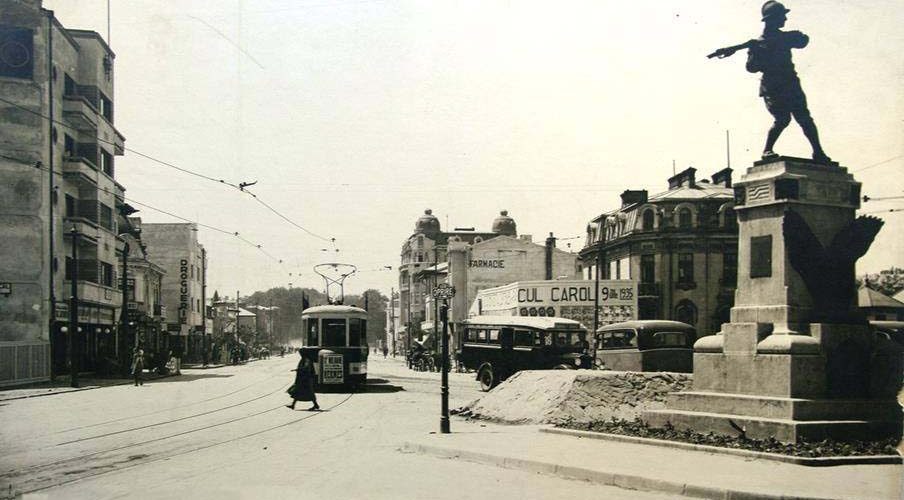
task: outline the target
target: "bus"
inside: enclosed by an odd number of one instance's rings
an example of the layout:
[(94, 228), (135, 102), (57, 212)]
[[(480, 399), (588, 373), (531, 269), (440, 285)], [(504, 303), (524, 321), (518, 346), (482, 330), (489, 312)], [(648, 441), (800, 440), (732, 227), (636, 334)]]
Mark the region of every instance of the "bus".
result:
[(368, 351), (366, 340), (367, 311), (354, 306), (338, 305), (321, 305), (308, 308), (302, 312), (303, 338), (302, 356), (311, 360), (314, 364), (317, 375), (316, 383), (320, 386), (362, 386), (366, 383)]
[(593, 359), (588, 353), (587, 330), (578, 322), (570, 319), (554, 317), (506, 316), (474, 316), (463, 321), (463, 331), (459, 353), (459, 361), (466, 369), (476, 370), (476, 377), (483, 391), (488, 391), (519, 370), (565, 369), (592, 369)]
[(693, 372), (693, 346), (697, 338), (695, 327), (681, 322), (664, 320), (636, 320), (605, 325), (597, 330), (594, 344), (597, 361), (607, 369), (619, 371), (654, 371)]

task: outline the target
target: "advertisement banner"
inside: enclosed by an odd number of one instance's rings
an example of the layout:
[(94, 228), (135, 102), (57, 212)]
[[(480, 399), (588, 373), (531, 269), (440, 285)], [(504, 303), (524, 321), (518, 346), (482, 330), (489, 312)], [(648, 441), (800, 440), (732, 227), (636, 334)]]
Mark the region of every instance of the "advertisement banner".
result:
[(548, 316), (568, 318), (581, 322), (585, 327), (592, 327), (594, 319), (594, 302), (598, 302), (599, 324), (606, 324), (632, 320), (637, 318), (637, 283), (632, 280), (603, 280), (599, 282), (598, 297), (594, 292), (595, 281), (583, 280), (547, 280), (517, 282), (498, 287), (480, 290), (469, 311), (469, 315)]

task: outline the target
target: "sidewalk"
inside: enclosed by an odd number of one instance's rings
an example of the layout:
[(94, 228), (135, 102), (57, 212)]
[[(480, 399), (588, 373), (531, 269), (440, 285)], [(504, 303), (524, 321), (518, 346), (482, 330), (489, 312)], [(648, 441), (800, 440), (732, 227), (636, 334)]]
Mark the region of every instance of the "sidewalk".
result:
[(825, 467), (815, 467), (657, 446), (577, 437), (541, 432), (539, 426), (511, 426), (456, 419), (452, 420), (452, 435), (433, 434), (418, 436), (403, 444), (402, 451), (457, 459), (632, 489), (661, 492), (672, 495), (716, 499), (806, 499), (829, 499), (898, 500), (904, 497), (904, 465), (848, 465)]
[[(70, 387), (70, 376), (66, 376), (59, 376), (54, 382), (41, 382), (22, 386), (0, 389), (0, 402), (82, 391), (114, 386), (133, 384), (133, 378), (101, 378), (88, 375), (79, 377), (79, 388)], [(142, 378), (145, 382), (157, 380), (175, 375), (158, 375), (146, 371)]]

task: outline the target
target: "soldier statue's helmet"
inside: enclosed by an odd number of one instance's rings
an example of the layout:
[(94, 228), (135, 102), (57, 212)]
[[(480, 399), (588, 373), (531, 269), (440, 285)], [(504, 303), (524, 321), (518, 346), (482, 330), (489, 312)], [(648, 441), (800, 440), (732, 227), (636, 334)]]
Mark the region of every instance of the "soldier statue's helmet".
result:
[(761, 11), (762, 17), (762, 21), (766, 21), (768, 19), (787, 14), (790, 10), (785, 7), (782, 3), (773, 0), (769, 0), (763, 4)]

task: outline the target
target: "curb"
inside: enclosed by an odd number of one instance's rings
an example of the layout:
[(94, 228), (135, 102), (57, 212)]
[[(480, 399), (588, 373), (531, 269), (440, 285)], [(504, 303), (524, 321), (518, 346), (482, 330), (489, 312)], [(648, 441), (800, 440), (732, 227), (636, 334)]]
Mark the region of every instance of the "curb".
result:
[(398, 451), (405, 453), (414, 453), (430, 455), (442, 458), (457, 459), (505, 468), (552, 475), (562, 478), (588, 481), (594, 483), (626, 489), (659, 492), (674, 495), (703, 498), (714, 500), (831, 500), (826, 497), (791, 496), (712, 487), (657, 479), (638, 475), (622, 474), (539, 461), (500, 456), (484, 453), (405, 442)]
[(584, 438), (615, 441), (636, 444), (648, 445), (721, 454), (760, 459), (813, 467), (825, 467), (845, 465), (866, 465), (899, 464), (903, 463), (901, 455), (876, 455), (821, 457), (802, 457), (740, 449), (713, 446), (650, 438), (646, 438), (616, 434), (556, 428), (540, 428), (540, 432)]

